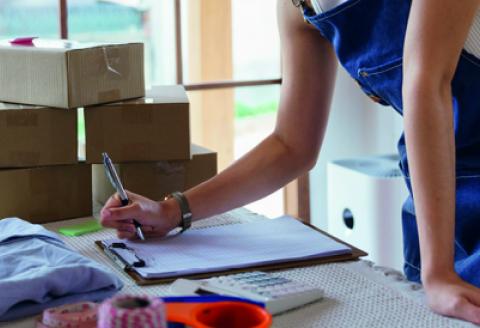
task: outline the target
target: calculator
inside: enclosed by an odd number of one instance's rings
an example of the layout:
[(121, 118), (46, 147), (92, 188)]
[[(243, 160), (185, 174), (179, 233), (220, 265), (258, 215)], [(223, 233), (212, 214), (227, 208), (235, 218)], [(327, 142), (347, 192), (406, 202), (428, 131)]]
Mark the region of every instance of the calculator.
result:
[(234, 296), (248, 299), (265, 304), (267, 310), (273, 315), (323, 299), (323, 290), (317, 287), (311, 286), (269, 273), (257, 271), (250, 272), (221, 276), (199, 280), (177, 279), (170, 287), (171, 292), (176, 295), (213, 295)]

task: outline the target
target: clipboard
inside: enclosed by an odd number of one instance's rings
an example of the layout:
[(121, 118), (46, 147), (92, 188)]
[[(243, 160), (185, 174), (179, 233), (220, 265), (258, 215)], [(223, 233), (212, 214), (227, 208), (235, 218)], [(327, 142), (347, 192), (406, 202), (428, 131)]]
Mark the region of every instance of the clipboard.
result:
[[(198, 279), (209, 278), (213, 276), (238, 273), (250, 271), (274, 271), (278, 270), (312, 266), (322, 264), (337, 262), (357, 260), (361, 257), (369, 255), (368, 253), (345, 242), (327, 233), (308, 223), (300, 221), (305, 225), (318, 232), (352, 249), (352, 254), (345, 254), (329, 256), (314, 259), (302, 260), (287, 260), (281, 263), (268, 264), (264, 265), (253, 265), (245, 268), (211, 271), (206, 273), (184, 274), (180, 274), (176, 276), (160, 278), (145, 279), (132, 269), (126, 268), (122, 268), (129, 277), (134, 280), (137, 285), (141, 286), (145, 286), (172, 282), (179, 278)], [(116, 263), (121, 262), (121, 258), (111, 258), (116, 256), (107, 250), (101, 241), (95, 241), (96, 246), (111, 260)]]

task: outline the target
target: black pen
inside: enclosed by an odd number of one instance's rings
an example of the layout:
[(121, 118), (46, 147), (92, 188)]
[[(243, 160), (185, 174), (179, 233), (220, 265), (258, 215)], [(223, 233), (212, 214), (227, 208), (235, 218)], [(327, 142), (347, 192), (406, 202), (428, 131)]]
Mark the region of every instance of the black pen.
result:
[[(116, 190), (120, 198), (122, 207), (129, 204), (129, 200), (128, 196), (125, 191), (116, 171), (114, 166), (111, 160), (106, 152), (102, 153), (103, 157), (103, 161), (106, 173), (111, 183)], [(146, 240), (145, 239), (143, 232), (141, 229), (141, 224), (137, 220), (133, 219), (133, 223), (135, 227), (137, 236), (142, 240)]]

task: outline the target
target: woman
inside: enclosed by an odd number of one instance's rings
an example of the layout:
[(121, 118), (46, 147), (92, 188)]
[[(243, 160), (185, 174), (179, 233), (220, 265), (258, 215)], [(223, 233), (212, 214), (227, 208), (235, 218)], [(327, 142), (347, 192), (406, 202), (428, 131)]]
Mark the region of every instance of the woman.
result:
[[(480, 276), (476, 272), (480, 266), (480, 202), (480, 131), (480, 59), (462, 49), (476, 51), (480, 43), (470, 31), (476, 20), (480, 0), (297, 0), (304, 8), (306, 22), (289, 0), (278, 0), (279, 28), (282, 46), (283, 80), (278, 118), (275, 131), (249, 153), (213, 179), (185, 192), (195, 221), (243, 205), (267, 195), (313, 167), (321, 145), (327, 122), (335, 75), (337, 59), (369, 96), (382, 103), (390, 105), (404, 117), (405, 134), (398, 143), (402, 169), (411, 194), (404, 207), (403, 218), (405, 253), (405, 273), (410, 280), (422, 281), (430, 307), (436, 312), (480, 324)], [(102, 224), (117, 229), (120, 238), (134, 238), (134, 226), (125, 219), (136, 218), (145, 226), (147, 235), (163, 235), (180, 224), (180, 206), (175, 198), (157, 202), (132, 194), (133, 204), (120, 209), (117, 198), (111, 198), (102, 211)], [(330, 6), (326, 12), (320, 12), (325, 6)]]

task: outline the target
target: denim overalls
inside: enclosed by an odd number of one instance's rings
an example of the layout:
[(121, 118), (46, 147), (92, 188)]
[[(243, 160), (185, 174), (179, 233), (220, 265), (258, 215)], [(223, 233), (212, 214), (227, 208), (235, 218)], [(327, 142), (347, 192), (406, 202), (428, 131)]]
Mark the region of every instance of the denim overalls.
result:
[[(402, 65), (403, 47), (411, 0), (350, 0), (329, 11), (316, 15), (309, 8), (304, 11), (305, 18), (320, 31), (323, 36), (331, 42), (341, 64), (371, 98), (383, 104), (392, 106), (398, 113), (402, 115)], [(456, 214), (455, 237), (455, 270), (465, 280), (480, 287), (480, 210), (480, 60), (463, 51), (452, 84), (456, 154)], [(420, 259), (418, 235), (411, 189), (404, 136), (402, 135), (398, 143), (398, 148), (401, 158), (400, 163), (410, 194), (403, 207), (402, 216), (405, 264), (404, 268), (406, 276), (413, 281), (420, 281)]]

